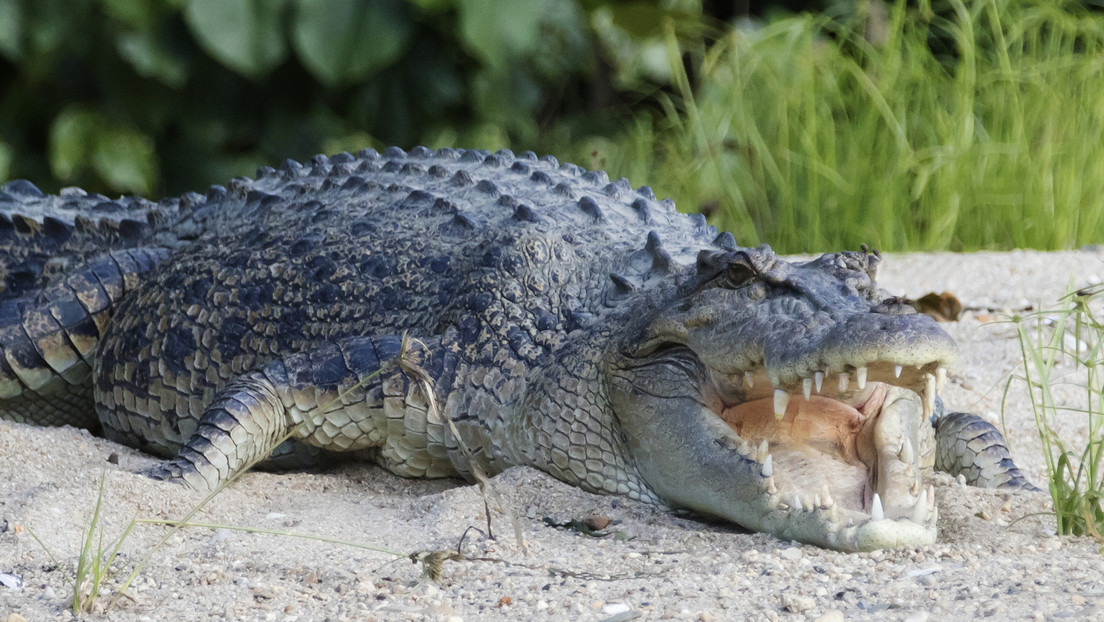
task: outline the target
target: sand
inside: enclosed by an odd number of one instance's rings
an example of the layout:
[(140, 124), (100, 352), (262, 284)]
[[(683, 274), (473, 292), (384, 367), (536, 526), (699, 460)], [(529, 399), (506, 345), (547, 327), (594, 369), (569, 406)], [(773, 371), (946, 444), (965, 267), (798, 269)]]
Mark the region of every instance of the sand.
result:
[[(587, 494), (531, 469), (513, 468), (491, 480), (525, 536), (525, 549), (517, 545), (512, 519), (493, 508), (490, 535), (480, 488), (458, 481), (406, 481), (366, 464), (351, 464), (317, 473), (249, 473), (199, 511), (194, 521), (318, 536), (393, 551), (396, 555), (334, 542), (220, 528), (185, 528), (155, 550), (124, 598), (101, 597), (83, 619), (120, 621), (161, 620), (674, 620), (806, 619), (831, 620), (1104, 619), (1104, 559), (1095, 540), (1056, 535), (1047, 494), (974, 490), (941, 473), (933, 477), (940, 512), (939, 543), (922, 549), (844, 554), (744, 532), (731, 526), (672, 515), (623, 498)], [(105, 478), (101, 525), (106, 548), (134, 518), (180, 518), (204, 497), (139, 475), (154, 459), (73, 428), (39, 428), (0, 421), (0, 621), (71, 619), (72, 576), (85, 530), (94, 513), (101, 477)], [(962, 354), (942, 396), (951, 408), (981, 413), (1005, 430), (1017, 461), (1032, 480), (1042, 485), (1046, 468), (1023, 383), (1013, 383), (1001, 418), (1006, 382), (1022, 368), (1014, 324), (993, 321), (1032, 306), (1052, 306), (1070, 283), (1081, 286), (1104, 281), (1104, 251), (1023, 253), (919, 254), (886, 257), (879, 282), (892, 293), (916, 297), (931, 291), (954, 293), (969, 309), (962, 320), (944, 326), (959, 342)], [(167, 531), (164, 526), (139, 523), (126, 538), (105, 589), (112, 592)], [(590, 516), (609, 517), (611, 536), (596, 538), (546, 524), (545, 516), (558, 523)], [(425, 565), (403, 556), (424, 551), (457, 551), (469, 559), (443, 561), (437, 581), (425, 577)], [(1086, 434), (1083, 418), (1069, 416), (1059, 428), (1074, 443)]]

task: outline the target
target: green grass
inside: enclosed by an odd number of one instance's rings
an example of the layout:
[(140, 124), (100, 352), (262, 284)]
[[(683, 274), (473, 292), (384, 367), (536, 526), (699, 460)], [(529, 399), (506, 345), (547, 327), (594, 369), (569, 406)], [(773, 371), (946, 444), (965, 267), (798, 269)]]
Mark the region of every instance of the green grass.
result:
[[(123, 545), (137, 521), (131, 520), (120, 535), (114, 541), (105, 542), (104, 528), (101, 522), (105, 492), (106, 471), (101, 475), (96, 504), (89, 519), (71, 581), (71, 608), (74, 615), (78, 616), (91, 611), (99, 599), (108, 579), (113, 575), (116, 570), (114, 566)], [(32, 530), (30, 534), (46, 552), (56, 566), (62, 565)]]
[(675, 44), (669, 52), (678, 81), (677, 96), (662, 97), (654, 119), (637, 118), (623, 137), (610, 141), (595, 138), (577, 149), (581, 162), (654, 186), (658, 194), (674, 197), (684, 211), (713, 211), (712, 223), (733, 231), (743, 245), (767, 242), (782, 252), (826, 251), (871, 244), (883, 250), (1070, 248), (1099, 241), (1104, 225), (1104, 14), (1087, 14), (1077, 5), (1049, 0), (949, 0), (947, 11), (935, 15), (923, 1), (918, 9), (892, 4), (883, 23), (884, 44), (874, 45), (862, 37), (862, 28), (823, 17), (800, 16), (734, 29), (692, 61), (696, 85), (692, 90)]
[[(1104, 287), (1096, 286), (1066, 296), (1063, 308), (1032, 314), (1015, 320), (1018, 328), (1027, 386), (1031, 395), (1036, 423), (1047, 465), (1047, 483), (1053, 502), (1058, 534), (1091, 535), (1104, 545), (1104, 405), (1104, 324), (1094, 315), (1092, 303), (1104, 300)], [(1060, 420), (1068, 421), (1083, 418), (1087, 427), (1085, 442), (1072, 443), (1063, 440), (1057, 430)], [(1055, 392), (1062, 386), (1071, 387), (1075, 402)]]

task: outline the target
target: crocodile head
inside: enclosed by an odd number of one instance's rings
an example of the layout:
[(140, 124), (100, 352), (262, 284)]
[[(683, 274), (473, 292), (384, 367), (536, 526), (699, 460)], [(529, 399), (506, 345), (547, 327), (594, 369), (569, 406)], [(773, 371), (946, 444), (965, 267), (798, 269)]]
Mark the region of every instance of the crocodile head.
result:
[(956, 357), (956, 346), (935, 322), (877, 289), (874, 279), (879, 256), (861, 251), (830, 254), (805, 263), (788, 263), (765, 248), (701, 252), (671, 300), (640, 320), (608, 369), (615, 413), (624, 429), (636, 469), (654, 492), (671, 504), (727, 519), (750, 529), (836, 549), (859, 550), (921, 546), (935, 541), (935, 492), (920, 481), (923, 468), (930, 466), (931, 415), (936, 387)]

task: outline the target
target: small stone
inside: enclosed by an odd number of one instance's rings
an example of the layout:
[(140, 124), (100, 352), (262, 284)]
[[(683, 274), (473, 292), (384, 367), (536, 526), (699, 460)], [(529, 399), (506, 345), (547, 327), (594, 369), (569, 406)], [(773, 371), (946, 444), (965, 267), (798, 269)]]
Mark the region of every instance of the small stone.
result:
[(584, 521), (588, 529), (592, 531), (599, 531), (609, 526), (612, 522), (610, 518), (605, 516), (590, 516)]
[(602, 606), (602, 612), (607, 615), (614, 615), (626, 612), (630, 610), (630, 608), (627, 604), (621, 603), (610, 603)]
[(794, 594), (784, 593), (781, 597), (782, 608), (793, 613), (801, 613), (815, 608), (815, 601), (812, 597)]
[(799, 547), (791, 547), (781, 551), (781, 556), (785, 559), (792, 561), (796, 561), (801, 559), (804, 555), (803, 550)]
[(815, 618), (814, 617), (814, 622), (844, 622), (845, 620), (844, 614), (838, 610), (829, 610), (823, 614)]
[(5, 618), (4, 622), (27, 622), (24, 617), (17, 613), (12, 613), (6, 618)]

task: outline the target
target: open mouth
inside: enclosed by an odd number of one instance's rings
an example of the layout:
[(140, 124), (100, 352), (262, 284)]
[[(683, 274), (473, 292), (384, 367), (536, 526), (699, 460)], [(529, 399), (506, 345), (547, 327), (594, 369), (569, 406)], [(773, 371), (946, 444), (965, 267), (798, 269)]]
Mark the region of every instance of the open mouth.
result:
[[(933, 410), (937, 385), (943, 383), (947, 371), (936, 363), (906, 367), (889, 363), (872, 363), (861, 368), (849, 367), (839, 371), (827, 369), (786, 388), (775, 388), (762, 368), (733, 376), (714, 377), (715, 397), (713, 410), (751, 448), (751, 454), (761, 465), (764, 493), (770, 496), (769, 505), (782, 512), (823, 512), (841, 528), (856, 527), (875, 521), (906, 521), (925, 529), (934, 529), (936, 518), (934, 490), (922, 484), (923, 465), (930, 465), (930, 434), (923, 434)], [(726, 394), (739, 394), (739, 399), (726, 399)]]

